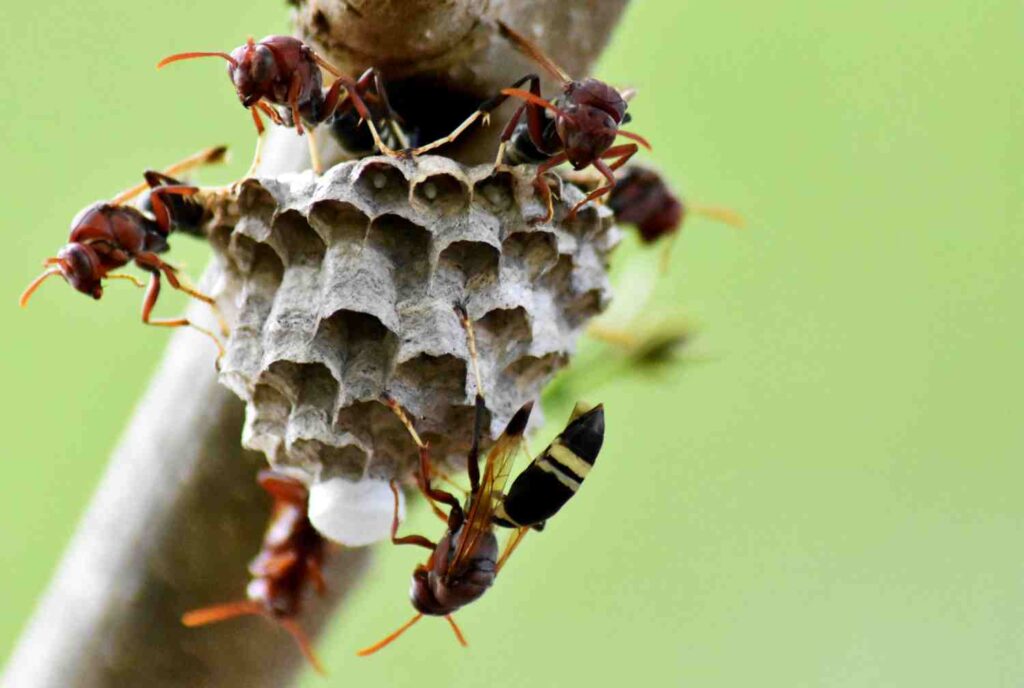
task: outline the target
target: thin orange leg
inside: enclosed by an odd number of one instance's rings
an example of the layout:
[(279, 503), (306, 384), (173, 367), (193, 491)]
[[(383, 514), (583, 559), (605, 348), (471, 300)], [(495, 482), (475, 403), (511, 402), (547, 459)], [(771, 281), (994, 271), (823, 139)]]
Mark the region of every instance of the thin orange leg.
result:
[(258, 603), (248, 600), (231, 602), (190, 611), (184, 614), (181, 619), (183, 625), (191, 628), (216, 623), (241, 616), (250, 615), (259, 615), (263, 613), (263, 609)]
[(602, 159), (595, 160), (593, 166), (608, 180), (608, 184), (591, 192), (571, 209), (566, 217), (566, 221), (571, 221), (585, 204), (606, 194), (614, 188), (616, 182), (613, 172), (627, 162), (638, 150), (638, 146), (634, 144), (626, 144), (609, 148), (600, 158), (618, 158), (610, 165), (605, 164)]
[[(153, 265), (142, 260), (140, 266), (154, 268), (143, 304), (142, 320), (146, 325), (165, 327), (190, 327), (210, 338), (216, 345), (218, 352), (218, 363), (225, 353), (223, 346), (215, 335), (210, 331), (193, 323), (186, 318), (166, 319), (152, 319), (151, 314), (159, 295), (161, 287), (159, 270), (170, 268), (160, 261), (160, 265)], [(138, 258), (145, 254), (140, 254)]]
[(301, 627), (292, 619), (279, 619), (278, 621), (283, 628), (293, 636), (299, 646), (302, 653), (312, 666), (316, 672), (323, 676), (327, 675), (325, 669), (312, 648), (312, 643)]
[(363, 657), (371, 655), (385, 647), (399, 637), (407, 630), (418, 622), (423, 617), (423, 613), (418, 613), (395, 631), (376, 643), (372, 645), (357, 651), (357, 656)]
[(546, 208), (546, 215), (536, 220), (536, 222), (546, 223), (552, 220), (554, 214), (551, 191), (543, 177), (547, 171), (560, 164), (568, 159), (567, 154), (563, 152), (554, 156), (538, 166), (534, 180), (534, 187), (539, 193)]
[(459, 643), (464, 647), (468, 647), (468, 642), (451, 614), (447, 614), (444, 618), (448, 621)]
[(429, 457), (429, 447), (424, 443), (415, 429), (411, 421), (397, 402), (390, 398), (385, 396), (383, 401), (395, 414), (411, 436), (419, 451), (419, 471), (417, 477), (417, 485), (428, 501), (434, 513), (442, 520), (447, 522), (448, 518), (437, 505), (438, 501), (447, 504), (458, 504), (458, 500), (449, 494), (439, 490), (433, 490), (430, 484), (432, 473), (432, 464)]
[(391, 529), (391, 540), (393, 544), (400, 545), (406, 544), (422, 546), (432, 551), (436, 549), (436, 544), (424, 536), (420, 535), (411, 535), (399, 537), (397, 535), (399, 524), (399, 501), (398, 488), (395, 481), (393, 480), (388, 482), (394, 497), (394, 511)]

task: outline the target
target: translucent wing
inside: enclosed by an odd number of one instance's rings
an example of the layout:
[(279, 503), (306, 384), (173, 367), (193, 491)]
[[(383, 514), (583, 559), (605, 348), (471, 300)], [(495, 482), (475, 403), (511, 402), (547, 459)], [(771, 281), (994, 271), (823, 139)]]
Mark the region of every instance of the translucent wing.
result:
[(508, 538), (505, 547), (498, 560), (496, 567), (499, 574), (508, 559), (518, 546), (530, 529), (529, 527), (520, 527)]
[(574, 80), (536, 45), (524, 36), (516, 32), (499, 20), (498, 25), (502, 36), (509, 40), (517, 49), (529, 57), (562, 83)]
[(447, 569), (448, 574), (458, 571), (473, 554), (481, 537), (493, 529), (492, 518), (498, 503), (502, 496), (517, 454), (521, 451), (526, 451), (526, 445), (523, 433), (533, 404), (529, 403), (519, 410), (510, 421), (506, 429), (488, 453), (484, 472), (481, 479), (480, 489), (472, 497), (457, 549)]

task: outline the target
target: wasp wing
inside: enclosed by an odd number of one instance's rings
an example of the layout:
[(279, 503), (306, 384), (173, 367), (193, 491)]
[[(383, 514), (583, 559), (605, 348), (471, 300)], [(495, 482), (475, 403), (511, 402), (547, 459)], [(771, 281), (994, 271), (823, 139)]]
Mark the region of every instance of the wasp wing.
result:
[(469, 557), (475, 552), (476, 546), (482, 536), (493, 529), (492, 518), (503, 493), (516, 457), (520, 451), (526, 451), (526, 445), (523, 433), (532, 407), (531, 402), (519, 410), (510, 421), (505, 431), (494, 444), (487, 455), (486, 464), (479, 490), (472, 496), (459, 539), (458, 547), (450, 562), (447, 570), (449, 574), (461, 569)]
[(562, 83), (571, 82), (573, 79), (535, 44), (524, 36), (518, 33), (499, 20), (498, 24), (501, 35), (512, 43), (516, 49), (529, 57)]

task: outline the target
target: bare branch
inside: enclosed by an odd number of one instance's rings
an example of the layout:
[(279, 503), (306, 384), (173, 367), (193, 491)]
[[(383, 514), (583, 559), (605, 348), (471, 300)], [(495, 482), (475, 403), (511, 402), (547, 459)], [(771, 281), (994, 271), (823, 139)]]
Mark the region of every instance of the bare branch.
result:
[(485, 98), (522, 75), (524, 61), (510, 46), (496, 36), (495, 19), (500, 19), (534, 40), (572, 75), (585, 75), (607, 42), (628, 0), (448, 0), (345, 0), (341, 2), (302, 0), (296, 14), (297, 33), (325, 52), (337, 64), (355, 73), (373, 65), (392, 79), (430, 76)]

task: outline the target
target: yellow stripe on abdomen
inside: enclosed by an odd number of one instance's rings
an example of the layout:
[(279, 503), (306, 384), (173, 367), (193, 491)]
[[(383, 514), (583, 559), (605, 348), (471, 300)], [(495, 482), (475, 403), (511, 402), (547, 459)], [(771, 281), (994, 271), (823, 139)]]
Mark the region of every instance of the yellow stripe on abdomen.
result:
[(550, 455), (555, 461), (564, 466), (578, 477), (580, 482), (586, 478), (592, 466), (573, 452), (573, 451), (556, 439), (544, 454)]

